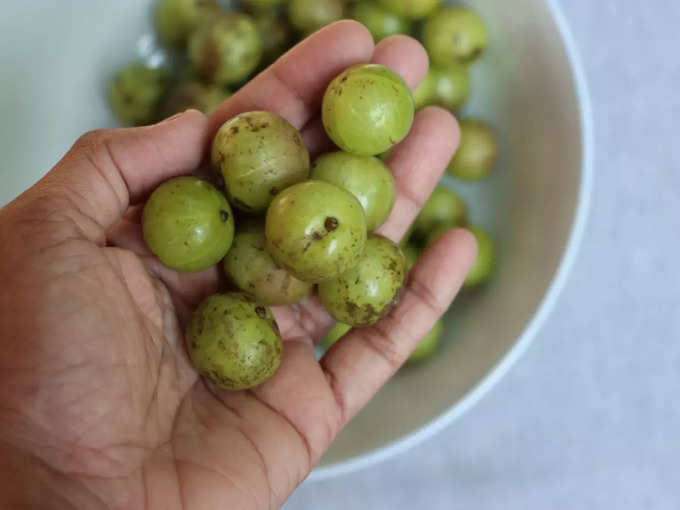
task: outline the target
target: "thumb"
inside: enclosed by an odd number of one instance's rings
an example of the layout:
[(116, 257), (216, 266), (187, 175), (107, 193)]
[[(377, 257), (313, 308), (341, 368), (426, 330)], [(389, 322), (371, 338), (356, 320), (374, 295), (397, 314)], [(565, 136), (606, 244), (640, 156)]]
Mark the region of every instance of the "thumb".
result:
[(158, 185), (169, 178), (193, 172), (200, 166), (209, 143), (208, 118), (196, 110), (190, 110), (155, 125), (137, 128), (91, 131), (82, 136), (56, 166), (26, 194), (41, 197), (44, 207), (60, 209), (46, 213), (64, 213), (73, 223), (74, 217), (79, 219), (89, 227), (79, 229), (80, 233), (97, 242), (102, 242), (104, 232), (118, 221), (130, 205), (141, 201)]

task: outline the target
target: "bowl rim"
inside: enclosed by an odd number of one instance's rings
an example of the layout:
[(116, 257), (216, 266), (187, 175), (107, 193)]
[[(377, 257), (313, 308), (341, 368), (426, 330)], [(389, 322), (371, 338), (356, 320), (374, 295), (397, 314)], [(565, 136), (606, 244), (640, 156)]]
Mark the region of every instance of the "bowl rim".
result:
[(582, 148), (582, 174), (575, 216), (564, 254), (542, 301), (534, 315), (515, 343), (495, 366), (484, 376), (482, 380), (461, 399), (440, 415), (432, 419), (429, 423), (391, 443), (348, 460), (316, 468), (309, 475), (308, 480), (313, 481), (325, 480), (370, 467), (408, 450), (443, 430), (479, 402), (502, 378), (526, 351), (554, 308), (576, 260), (585, 232), (593, 188), (594, 140), (594, 124), (591, 98), (586, 75), (579, 50), (566, 17), (558, 0), (545, 0), (547, 7), (553, 18), (564, 45), (573, 78), (580, 111), (581, 144)]

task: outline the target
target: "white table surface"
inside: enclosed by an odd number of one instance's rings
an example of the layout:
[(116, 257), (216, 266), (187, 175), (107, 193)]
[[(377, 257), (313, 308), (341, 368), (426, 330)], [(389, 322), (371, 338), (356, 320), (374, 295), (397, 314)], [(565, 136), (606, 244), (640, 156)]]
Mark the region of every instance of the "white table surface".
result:
[(582, 53), (590, 84), (596, 121), (595, 193), (586, 237), (576, 266), (554, 312), (525, 357), (479, 405), (451, 427), (414, 450), (375, 467), (330, 481), (303, 484), (286, 506), (286, 510), (543, 509), (677, 510), (680, 506), (680, 271), (677, 264), (680, 252), (680, 4), (674, 0), (560, 0)]

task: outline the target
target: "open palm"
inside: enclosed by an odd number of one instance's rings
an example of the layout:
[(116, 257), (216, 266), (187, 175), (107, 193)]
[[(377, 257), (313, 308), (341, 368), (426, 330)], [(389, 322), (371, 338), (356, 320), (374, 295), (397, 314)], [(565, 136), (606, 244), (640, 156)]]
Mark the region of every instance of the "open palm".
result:
[[(474, 257), (474, 242), (464, 230), (448, 233), (435, 243), (412, 271), (399, 306), (375, 327), (352, 332), (317, 362), (313, 345), (333, 323), (315, 299), (275, 311), (284, 341), (284, 358), (275, 378), (251, 392), (220, 391), (198, 379), (184, 351), (182, 325), (191, 309), (203, 298), (219, 289), (217, 268), (195, 275), (179, 275), (161, 266), (144, 248), (139, 227), (139, 205), (161, 181), (199, 169), (214, 130), (225, 120), (241, 112), (260, 109), (278, 112), (301, 130), (313, 156), (330, 147), (316, 116), (326, 83), (350, 64), (372, 61), (393, 67), (413, 87), (423, 78), (428, 60), (418, 43), (406, 37), (388, 38), (375, 47), (369, 33), (355, 22), (340, 22), (308, 38), (240, 91), (209, 118), (191, 111), (152, 127), (87, 133), (43, 180), (0, 211), (0, 389), (0, 498), (6, 507), (29, 508), (269, 509), (279, 507), (319, 460), (338, 432), (393, 374), (453, 299)], [(410, 136), (395, 149), (388, 162), (397, 183), (398, 196), (393, 214), (380, 232), (395, 240), (402, 237), (451, 157), (459, 134), (454, 119), (443, 110), (432, 108), (419, 112)]]

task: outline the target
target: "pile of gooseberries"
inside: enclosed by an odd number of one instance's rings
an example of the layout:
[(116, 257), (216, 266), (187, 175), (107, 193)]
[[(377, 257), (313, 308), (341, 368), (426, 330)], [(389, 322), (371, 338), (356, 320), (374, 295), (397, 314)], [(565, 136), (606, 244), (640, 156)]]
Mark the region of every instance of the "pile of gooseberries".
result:
[[(438, 185), (400, 245), (374, 232), (388, 219), (395, 201), (395, 183), (385, 160), (391, 149), (409, 134), (416, 110), (434, 104), (458, 113), (471, 93), (470, 65), (479, 59), (488, 44), (487, 32), (479, 17), (466, 7), (445, 5), (439, 0), (243, 0), (236, 6), (226, 7), (216, 0), (158, 0), (154, 13), (155, 32), (173, 65), (153, 66), (137, 61), (119, 71), (109, 85), (110, 107), (124, 125), (144, 125), (191, 108), (210, 114), (235, 91), (300, 39), (330, 23), (348, 17), (364, 23), (377, 41), (399, 33), (420, 36), (432, 63), (426, 77), (413, 93), (399, 75), (385, 66), (366, 64), (349, 67), (329, 83), (321, 105), (321, 123), (337, 149), (312, 161), (300, 133), (287, 120), (270, 111), (250, 111), (228, 120), (219, 128), (212, 142), (211, 163), (215, 178), (207, 181), (190, 175), (163, 182), (149, 197), (142, 216), (143, 237), (150, 250), (165, 266), (179, 272), (199, 272), (221, 264), (231, 291), (209, 297), (197, 307), (186, 330), (186, 346), (199, 373), (221, 388), (236, 390), (258, 386), (274, 374), (283, 355), (280, 333), (269, 306), (295, 305), (316, 291), (327, 311), (339, 322), (321, 342), (328, 348), (353, 328), (372, 326), (395, 307), (407, 274), (425, 248), (447, 230), (460, 226), (469, 228), (477, 239), (479, 256), (464, 285), (468, 289), (478, 288), (490, 279), (496, 260), (494, 241), (486, 231), (469, 223), (468, 205), (451, 186)], [(461, 121), (461, 144), (447, 171), (459, 181), (477, 181), (488, 176), (496, 165), (498, 146), (494, 130), (483, 120), (463, 117)], [(413, 364), (431, 357), (444, 329), (440, 320), (411, 357)]]

